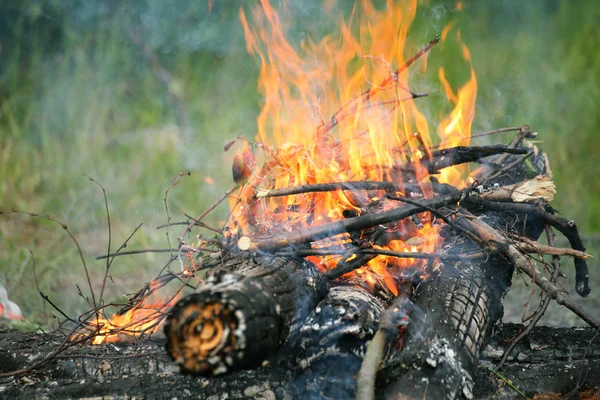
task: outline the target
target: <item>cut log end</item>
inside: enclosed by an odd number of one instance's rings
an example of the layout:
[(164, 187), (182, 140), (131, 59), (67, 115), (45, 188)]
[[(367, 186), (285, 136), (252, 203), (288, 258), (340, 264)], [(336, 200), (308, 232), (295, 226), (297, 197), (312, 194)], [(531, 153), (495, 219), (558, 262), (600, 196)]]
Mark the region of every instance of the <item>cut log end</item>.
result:
[(201, 293), (189, 297), (186, 302), (180, 303), (174, 311), (165, 328), (165, 333), (167, 337), (167, 351), (183, 372), (202, 375), (211, 374), (215, 375), (227, 372), (228, 367), (233, 366), (234, 362), (243, 359), (243, 350), (245, 346), (245, 340), (243, 314), (238, 312), (237, 315), (229, 304), (225, 303), (203, 302)]

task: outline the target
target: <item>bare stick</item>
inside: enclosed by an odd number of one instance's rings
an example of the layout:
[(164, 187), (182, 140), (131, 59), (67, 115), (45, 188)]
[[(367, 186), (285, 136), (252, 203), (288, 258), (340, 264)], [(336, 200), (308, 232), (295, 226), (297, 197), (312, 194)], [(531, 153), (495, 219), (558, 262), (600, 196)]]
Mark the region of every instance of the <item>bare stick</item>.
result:
[[(439, 42), (439, 37), (437, 36), (432, 40), (420, 51), (408, 60), (393, 73), (379, 84), (368, 89), (343, 106), (333, 115), (328, 123), (320, 126), (317, 130), (317, 135), (323, 135), (335, 127), (339, 122), (339, 117), (344, 114), (355, 111), (359, 107), (353, 105), (357, 103), (364, 104), (377, 93), (387, 87), (390, 83), (398, 81), (399, 74), (408, 68), (417, 60), (430, 50), (433, 46)], [(423, 96), (409, 91), (412, 98), (422, 97)]]
[[(550, 302), (551, 297), (547, 294), (546, 294), (541, 302), (536, 315), (530, 323), (511, 344), (508, 349), (506, 349), (500, 361), (494, 369), (496, 372), (500, 370), (514, 348), (523, 338), (527, 336), (536, 325), (545, 313)], [(551, 282), (556, 284), (560, 268), (558, 255), (553, 255), (553, 263), (554, 269), (552, 275)], [(552, 228), (546, 223), (545, 229), (549, 246), (547, 246), (554, 249), (555, 243)]]
[[(471, 139), (490, 135), (498, 133), (501, 133), (513, 131), (518, 131), (524, 128), (522, 127), (509, 127), (507, 128), (501, 128), (493, 130), (475, 134), (467, 137), (468, 136), (457, 138), (460, 139)], [(436, 149), (442, 146), (440, 145), (436, 145), (438, 146), (431, 146), (430, 149)]]
[[(436, 151), (431, 154), (431, 159), (420, 163), (427, 169), (430, 174), (434, 174), (444, 168), (465, 163), (478, 161), (482, 158), (498, 154), (526, 154), (529, 150), (517, 148), (512, 148), (502, 145), (492, 145), (490, 146), (460, 146)], [(400, 169), (414, 169), (414, 165), (410, 164), (409, 165), (400, 167)]]
[[(541, 244), (542, 243), (532, 243), (528, 241), (526, 242), (516, 242), (515, 245), (521, 250), (527, 253), (534, 253), (538, 254), (547, 255), (559, 256), (564, 255), (582, 259), (582, 260), (586, 260), (592, 256), (584, 252), (576, 250), (569, 248), (558, 248)], [(522, 240), (528, 240), (523, 238)]]
[(481, 181), (482, 184), (485, 184), (496, 178), (500, 177), (509, 171), (513, 170), (517, 167), (523, 163), (530, 157), (533, 155), (533, 152), (529, 152), (523, 157), (519, 158), (512, 162), (506, 165), (497, 171), (487, 178)]
[[(375, 248), (357, 250), (357, 254), (365, 254), (382, 255), (390, 257), (403, 258), (450, 260), (454, 261), (458, 260), (475, 260), (486, 257), (487, 255), (484, 251), (480, 251), (467, 254), (424, 253), (420, 252), (399, 252)], [(347, 249), (330, 250), (326, 249), (301, 249), (293, 251), (283, 251), (275, 253), (277, 255), (284, 256), (288, 255), (289, 256), (294, 255), (299, 257), (316, 256), (329, 256), (342, 255), (348, 253)]]
[(132, 255), (150, 253), (171, 253), (180, 251), (176, 248), (170, 248), (166, 249), (144, 249), (113, 253), (112, 254), (104, 255), (96, 257), (96, 260), (100, 260), (117, 257), (118, 256)]
[[(465, 203), (481, 206), (489, 210), (500, 211), (509, 211), (523, 213), (532, 213), (540, 217), (547, 223), (561, 232), (569, 241), (572, 248), (582, 252), (586, 250), (576, 225), (574, 221), (558, 217), (542, 209), (535, 205), (526, 203), (499, 203), (485, 200), (475, 197), (470, 197), (465, 199)], [(576, 292), (583, 297), (587, 297), (591, 291), (589, 284), (589, 272), (586, 260), (579, 258), (574, 259), (576, 275)]]
[(234, 191), (240, 186), (234, 185), (229, 189), (218, 199), (201, 214), (190, 223), (185, 229), (179, 237), (180, 243), (187, 233), (191, 231), (192, 227), (202, 220), (203, 218), (213, 210)]
[[(168, 247), (170, 248), (172, 247), (171, 245), (169, 233), (169, 225), (171, 221), (171, 218), (167, 202), (169, 191), (173, 188), (178, 185), (180, 178), (184, 175), (181, 171), (178, 176), (172, 184), (166, 189), (164, 199), (163, 197), (164, 205), (167, 217), (167, 230), (166, 234)], [(188, 170), (187, 174), (188, 176), (192, 173)], [(182, 243), (179, 243), (180, 247)], [(173, 255), (171, 252), (171, 256)]]
[[(119, 256), (117, 255), (121, 254), (121, 250), (127, 247), (128, 243), (131, 239), (137, 232), (142, 227), (143, 223), (140, 223), (133, 231), (130, 235), (121, 245), (117, 250), (116, 252), (111, 255), (112, 257), (110, 264), (111, 262), (111, 265), (114, 260), (114, 257)], [(103, 258), (105, 256), (103, 256), (95, 258), (98, 260)]]
[(104, 293), (110, 267), (112, 263), (108, 256), (111, 254), (111, 248), (112, 232), (108, 202), (105, 188), (97, 181), (91, 177), (85, 174), (82, 174), (85, 176), (91, 181), (98, 185), (102, 191), (103, 195), (106, 213), (107, 218), (108, 234), (107, 252), (105, 273), (103, 278), (100, 292), (99, 297), (99, 302), (102, 303)]
[(375, 400), (375, 388), (376, 376), (388, 345), (398, 336), (398, 326), (406, 326), (407, 322), (406, 318), (410, 310), (411, 304), (410, 300), (411, 286), (405, 283), (401, 287), (401, 291), (398, 296), (394, 300), (391, 305), (383, 314), (378, 330), (368, 346), (359, 372), (357, 378), (357, 393), (356, 398), (359, 400)]
[[(358, 181), (349, 181), (347, 182), (338, 182), (315, 184), (309, 184), (276, 189), (257, 189), (256, 196), (258, 198), (277, 197), (300, 194), (307, 193), (326, 192), (342, 190), (352, 191), (361, 190), (381, 190), (416, 191), (420, 191), (418, 184), (390, 182)], [(428, 185), (426, 182), (424, 185)]]

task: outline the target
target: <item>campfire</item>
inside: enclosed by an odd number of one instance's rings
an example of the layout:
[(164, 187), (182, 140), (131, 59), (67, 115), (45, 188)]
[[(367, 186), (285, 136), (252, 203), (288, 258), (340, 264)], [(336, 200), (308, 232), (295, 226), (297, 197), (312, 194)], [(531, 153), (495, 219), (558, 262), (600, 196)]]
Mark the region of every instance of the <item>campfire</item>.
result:
[[(225, 146), (225, 152), (234, 153), (232, 171), (234, 186), (197, 218), (189, 218), (168, 263), (179, 267), (165, 270), (137, 293), (111, 318), (104, 317), (104, 305), (93, 310), (70, 338), (75, 341), (115, 342), (164, 330), (167, 340), (166, 351), (184, 374), (213, 376), (245, 369), (283, 368), (287, 375), (281, 379), (283, 392), (334, 398), (388, 396), (472, 398), (474, 374), (495, 325), (502, 317), (502, 301), (515, 270), (525, 273), (543, 292), (540, 308), (514, 345), (534, 327), (552, 298), (597, 328), (599, 324), (559, 289), (559, 255), (575, 259), (576, 291), (585, 298), (590, 292), (585, 250), (574, 222), (557, 216), (550, 204), (556, 191), (546, 155), (530, 141), (538, 135), (527, 126), (512, 127), (471, 135), (478, 84), (469, 51), (454, 23), (419, 48), (409, 41), (408, 32), (416, 11), (416, 1), (391, 2), (381, 9), (366, 1), (357, 2), (350, 16), (339, 23), (337, 30), (317, 43), (307, 38), (297, 50), (286, 38), (286, 27), (268, 0), (263, 0), (248, 13), (240, 9), (248, 52), (261, 61), (258, 88), (264, 99), (255, 140), (238, 138)], [(459, 85), (449, 83), (443, 67), (437, 71), (441, 86), (434, 89), (447, 98), (450, 108), (446, 116), (430, 119), (436, 112), (420, 110), (419, 99), (430, 94), (414, 88), (414, 76), (430, 76), (426, 60), (449, 39), (459, 44), (468, 80)], [(231, 210), (224, 227), (207, 226), (203, 219), (226, 199)], [(471, 139), (512, 131), (516, 136), (506, 145), (471, 146)], [(553, 229), (568, 237), (571, 248), (555, 248)], [(511, 356), (512, 344), (505, 352), (498, 368)], [(549, 244), (536, 241), (545, 231)], [(178, 291), (167, 283), (183, 281)], [(554, 256), (551, 264), (543, 260), (544, 254)], [(194, 287), (193, 294), (184, 294), (185, 287)]]

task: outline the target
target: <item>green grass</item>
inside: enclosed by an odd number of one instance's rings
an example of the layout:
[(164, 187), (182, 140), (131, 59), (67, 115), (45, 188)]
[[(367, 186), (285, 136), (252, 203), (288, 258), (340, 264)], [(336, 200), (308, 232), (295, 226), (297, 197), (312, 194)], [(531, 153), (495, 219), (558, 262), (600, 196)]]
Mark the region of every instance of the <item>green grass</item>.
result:
[[(201, 48), (166, 52), (157, 47), (156, 54), (175, 80), (167, 87), (122, 29), (130, 15), (122, 13), (89, 29), (59, 18), (61, 35), (55, 34), (56, 26), (44, 29), (42, 16), (51, 11), (34, 8), (42, 4), (31, 0), (28, 11), (10, 23), (10, 46), (3, 48), (0, 75), (0, 209), (50, 214), (68, 225), (79, 241), (90, 267), (93, 283), (99, 287), (105, 264), (93, 259), (107, 250), (107, 227), (101, 190), (81, 174), (88, 174), (106, 187), (111, 214), (114, 249), (126, 238), (140, 221), (145, 223), (128, 248), (166, 247), (165, 233), (154, 228), (166, 221), (163, 198), (180, 171), (191, 171), (169, 195), (170, 212), (177, 218), (181, 209), (191, 214), (199, 213), (231, 184), (229, 154), (223, 153), (223, 144), (241, 134), (250, 139), (254, 134), (260, 99), (255, 89), (258, 70), (254, 60), (243, 52), (243, 40), (233, 11), (218, 9), (207, 18), (200, 10), (196, 16), (217, 41), (225, 23), (233, 41), (220, 49)], [(515, 10), (515, 3), (499, 2), (492, 6), (471, 6), (462, 15), (432, 7), (421, 10), (411, 34), (418, 48), (454, 17), (459, 18), (462, 36), (471, 51), (480, 86), (474, 132), (500, 127), (527, 124), (540, 133), (541, 147), (548, 152), (559, 192), (554, 204), (564, 215), (577, 221), (584, 235), (600, 231), (600, 171), (594, 159), (598, 147), (595, 136), (600, 126), (600, 56), (593, 51), (600, 39), (596, 24), (600, 11), (593, 5), (552, 9), (547, 2)], [(0, 280), (31, 321), (47, 322), (43, 312), (49, 308), (37, 294), (30, 250), (34, 255), (40, 289), (73, 316), (89, 307), (77, 294), (76, 284), (87, 294), (82, 266), (71, 240), (58, 225), (24, 216), (2, 215), (0, 219)], [(107, 300), (119, 300), (122, 295), (136, 290), (162, 267), (166, 257), (154, 254), (119, 258), (113, 266)], [(429, 56), (430, 72), (418, 83), (435, 90), (422, 104), (433, 118), (446, 101), (437, 88), (437, 66), (445, 65), (453, 82), (464, 80), (465, 64), (452, 48), (435, 48)], [(173, 93), (181, 98), (193, 129), (187, 138), (179, 127)], [(225, 207), (213, 215), (213, 223), (224, 217)], [(600, 286), (599, 274), (591, 268), (596, 283), (592, 288)], [(209, 175), (216, 184), (208, 186), (204, 180)], [(510, 135), (491, 139), (507, 141)], [(44, 35), (51, 31), (52, 42)], [(597, 295), (589, 302), (599, 303)]]

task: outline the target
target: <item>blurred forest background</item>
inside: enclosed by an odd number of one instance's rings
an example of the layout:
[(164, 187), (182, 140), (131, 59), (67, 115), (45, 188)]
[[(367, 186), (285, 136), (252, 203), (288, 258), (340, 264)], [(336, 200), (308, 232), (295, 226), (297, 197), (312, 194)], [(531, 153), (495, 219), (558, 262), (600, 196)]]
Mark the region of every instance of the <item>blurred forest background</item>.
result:
[[(102, 191), (82, 174), (91, 176), (106, 187), (111, 215), (113, 249), (119, 246), (140, 222), (145, 223), (129, 244), (127, 249), (167, 247), (165, 231), (155, 229), (166, 221), (164, 194), (181, 171), (191, 171), (169, 192), (168, 205), (175, 220), (185, 220), (179, 210), (197, 216), (231, 185), (230, 155), (223, 152), (223, 145), (239, 135), (254, 138), (261, 99), (255, 87), (259, 64), (247, 54), (237, 10), (257, 2), (184, 0), (169, 2), (158, 0), (0, 0), (0, 209), (49, 214), (67, 224), (81, 244), (95, 284), (100, 285), (105, 263), (93, 259), (106, 251), (108, 233)], [(590, 263), (593, 294), (580, 302), (600, 317), (600, 187), (597, 138), (600, 126), (600, 29), (600, 7), (589, 1), (530, 0), (463, 1), (462, 13), (457, 11), (455, 1), (421, 0), (417, 18), (410, 32), (413, 49), (419, 48), (451, 21), (457, 19), (463, 40), (470, 48), (479, 86), (473, 133), (509, 126), (531, 125), (548, 154), (558, 190), (554, 206), (568, 218), (576, 220), (594, 258)], [(0, 216), (0, 284), (6, 287), (10, 298), (21, 306), (26, 317), (21, 327), (53, 326), (53, 312), (38, 294), (34, 277), (34, 265), (40, 290), (65, 311), (74, 316), (88, 308), (75, 286), (87, 294), (85, 276), (75, 246), (61, 227), (48, 221), (13, 214)], [(106, 299), (114, 302), (137, 290), (160, 270), (169, 255), (147, 254), (117, 258), (112, 268)], [(468, 72), (459, 51), (440, 51), (436, 46), (429, 56), (430, 69), (415, 82), (432, 93), (420, 106), (432, 115), (447, 101), (438, 81), (436, 65), (446, 65), (450, 82), (459, 85)], [(294, 44), (308, 36), (320, 38), (329, 27), (319, 1), (288, 1), (294, 24), (289, 34)], [(519, 321), (530, 291), (525, 280), (515, 275), (514, 288), (508, 296), (505, 320)], [(567, 325), (579, 322), (566, 310), (553, 305), (541, 323)], [(473, 143), (506, 142), (512, 135), (476, 139)], [(213, 224), (226, 217), (225, 205), (211, 216)], [(573, 278), (572, 261), (563, 259), (563, 270)], [(563, 286), (576, 296), (571, 278)], [(341, 1), (340, 13), (348, 13), (351, 8)]]

